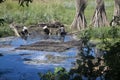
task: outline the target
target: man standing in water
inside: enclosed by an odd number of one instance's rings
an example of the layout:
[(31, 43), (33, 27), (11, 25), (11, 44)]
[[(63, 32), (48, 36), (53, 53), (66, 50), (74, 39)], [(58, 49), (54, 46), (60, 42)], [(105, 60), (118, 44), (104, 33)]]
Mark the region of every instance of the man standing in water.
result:
[(60, 30), (59, 28), (60, 34), (60, 40), (64, 42), (65, 37), (66, 33), (64, 26), (65, 25), (61, 25)]
[(43, 38), (48, 39), (49, 38), (49, 34), (50, 32), (47, 26), (44, 26), (43, 28), (45, 35), (45, 37)]
[(28, 28), (25, 26), (24, 26), (21, 32), (22, 38), (24, 38), (26, 40), (29, 35)]

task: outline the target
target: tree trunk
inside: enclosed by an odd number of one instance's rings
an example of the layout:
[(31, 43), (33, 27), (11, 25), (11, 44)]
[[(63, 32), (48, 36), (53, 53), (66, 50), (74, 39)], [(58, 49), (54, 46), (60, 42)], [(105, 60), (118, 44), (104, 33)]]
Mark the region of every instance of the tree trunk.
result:
[(20, 35), (17, 29), (13, 23), (8, 26), (14, 31), (14, 32), (17, 37), (20, 37)]
[(71, 25), (71, 29), (74, 30), (72, 29), (76, 30), (75, 29), (79, 30), (84, 29), (87, 25), (87, 23), (84, 15), (84, 11), (86, 7), (87, 0), (75, 0), (76, 4), (75, 3), (76, 7), (76, 14), (74, 19)]
[(114, 6), (114, 16), (120, 16), (120, 0), (113, 0), (115, 1)]
[(108, 26), (109, 26), (109, 21), (108, 23), (105, 9), (104, 0), (96, 0), (96, 7), (93, 17), (92, 16), (92, 21), (90, 25), (94, 26), (95, 27)]

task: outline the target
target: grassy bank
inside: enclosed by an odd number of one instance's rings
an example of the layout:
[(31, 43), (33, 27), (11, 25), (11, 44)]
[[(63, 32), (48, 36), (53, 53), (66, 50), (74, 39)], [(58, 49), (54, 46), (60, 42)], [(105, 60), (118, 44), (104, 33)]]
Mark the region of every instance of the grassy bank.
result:
[[(13, 32), (12, 31), (8, 31), (10, 30), (8, 26), (10, 23), (14, 21), (16, 23), (27, 25), (35, 24), (40, 22), (44, 22), (59, 21), (63, 23), (64, 24), (70, 25), (72, 22), (74, 18), (75, 12), (75, 4), (74, 0), (34, 0), (34, 2), (28, 7), (24, 6), (26, 7), (21, 7), (18, 5), (18, 1), (12, 0), (14, 1), (10, 0), (7, 0), (7, 1), (1, 4), (0, 5), (0, 18), (4, 18), (6, 21), (5, 25), (3, 26), (2, 24), (0, 27), (0, 32), (1, 36), (13, 35)], [(95, 3), (94, 0), (88, 0), (88, 5), (85, 11), (85, 14), (88, 24), (89, 25), (91, 18), (94, 12), (95, 7)], [(106, 2), (105, 0), (106, 8), (107, 16), (109, 20), (110, 21), (112, 17), (114, 5), (113, 0), (107, 0)], [(7, 31), (7, 35), (6, 33)]]

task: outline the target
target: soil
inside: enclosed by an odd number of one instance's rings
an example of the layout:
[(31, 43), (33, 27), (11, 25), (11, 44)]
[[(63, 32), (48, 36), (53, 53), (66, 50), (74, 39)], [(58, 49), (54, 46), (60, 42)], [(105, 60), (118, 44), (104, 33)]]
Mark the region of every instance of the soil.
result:
[(79, 40), (80, 41), (74, 40), (66, 42), (58, 42), (46, 40), (38, 42), (28, 45), (23, 45), (15, 49), (19, 49), (22, 50), (20, 49), (25, 50), (33, 50), (44, 51), (57, 52), (62, 52), (71, 48), (80, 46), (81, 45), (81, 41)]

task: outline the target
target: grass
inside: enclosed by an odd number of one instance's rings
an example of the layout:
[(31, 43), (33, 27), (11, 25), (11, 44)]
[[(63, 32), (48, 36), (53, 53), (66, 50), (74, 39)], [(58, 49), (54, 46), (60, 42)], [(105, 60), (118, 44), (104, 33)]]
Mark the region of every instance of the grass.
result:
[[(62, 23), (67, 25), (71, 25), (71, 24), (74, 18), (75, 14), (75, 4), (74, 0), (43, 0), (45, 1), (41, 0), (34, 0), (34, 2), (30, 4), (30, 6), (28, 7), (24, 6), (26, 7), (21, 7), (18, 5), (18, 1), (7, 0), (6, 2), (0, 4), (0, 18), (2, 18), (6, 19), (6, 24), (4, 26), (0, 26), (0, 33), (4, 32), (4, 28), (6, 28), (8, 31), (8, 33), (12, 31), (9, 31), (9, 29), (8, 25), (12, 22), (15, 21), (13, 22), (17, 23), (28, 26), (28, 25), (35, 24), (42, 22), (61, 21), (59, 22), (63, 22)], [(95, 8), (95, 1), (93, 0), (88, 0), (88, 5), (85, 11), (85, 14), (88, 25), (89, 25), (90, 22), (94, 12)], [(114, 5), (113, 0), (107, 0), (106, 2), (105, 0), (106, 8), (105, 6), (107, 15), (109, 21), (111, 20), (113, 13)], [(10, 34), (11, 36), (11, 33)]]

